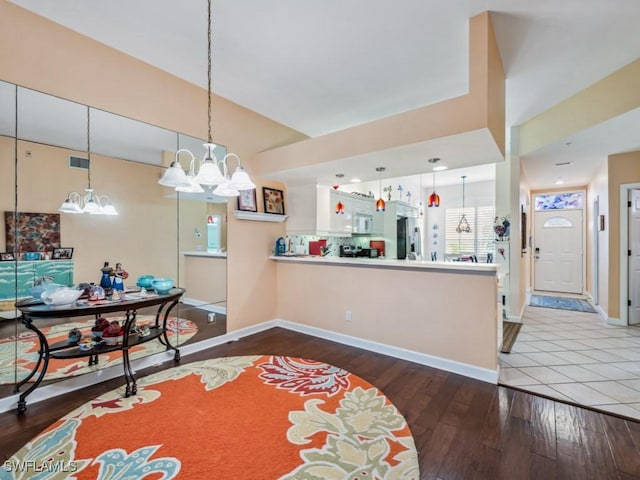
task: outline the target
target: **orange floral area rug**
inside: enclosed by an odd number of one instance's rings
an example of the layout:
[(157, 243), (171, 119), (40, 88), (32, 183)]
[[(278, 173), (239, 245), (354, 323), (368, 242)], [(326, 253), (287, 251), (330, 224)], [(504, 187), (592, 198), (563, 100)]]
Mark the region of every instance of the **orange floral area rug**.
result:
[(68, 476), (56, 478), (101, 479), (237, 479), (266, 480), (373, 479), (406, 480), (419, 478), (417, 454), (410, 430), (402, 414), (377, 388), (349, 372), (328, 364), (297, 358), (278, 356), (242, 356), (207, 360), (179, 366), (139, 379), (137, 395), (124, 399), (124, 387), (94, 399), (68, 414), (32, 440), (0, 467), (0, 479), (4, 469), (15, 473), (22, 466), (21, 478), (32, 478), (36, 468), (57, 468)]
[[(38, 359), (39, 340), (34, 332), (28, 330), (17, 337), (6, 338), (0, 339), (0, 384), (15, 383), (15, 379), (22, 380), (31, 372)], [(88, 365), (89, 357), (85, 357), (73, 359), (50, 359), (44, 380), (51, 380), (89, 373), (104, 368), (122, 363), (122, 353), (118, 351), (98, 354), (98, 365)], [(176, 317), (169, 317), (167, 321), (168, 336), (172, 345), (183, 344), (197, 333), (198, 327), (194, 322)], [(70, 322), (41, 329), (50, 345), (56, 342), (67, 340), (69, 331), (74, 328), (79, 328), (84, 335), (90, 335), (94, 320), (90, 319), (85, 321)], [(129, 359), (134, 359), (160, 352), (165, 351), (166, 347), (157, 339), (153, 339), (145, 343), (140, 344), (130, 349)], [(155, 315), (138, 315), (135, 324), (139, 326), (155, 324)], [(119, 320), (121, 324), (124, 323), (125, 316), (109, 317), (109, 320)]]

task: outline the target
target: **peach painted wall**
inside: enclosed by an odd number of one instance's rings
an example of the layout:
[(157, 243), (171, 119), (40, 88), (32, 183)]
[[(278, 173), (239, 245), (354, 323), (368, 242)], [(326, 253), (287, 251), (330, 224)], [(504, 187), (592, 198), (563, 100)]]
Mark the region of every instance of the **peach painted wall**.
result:
[[(200, 138), (206, 138), (206, 91), (189, 83), (47, 20), (4, 0), (0, 1), (0, 79), (78, 102)], [(229, 276), (228, 330), (236, 329), (236, 320), (240, 325), (258, 323), (275, 317), (275, 304), (271, 301), (263, 304), (258, 300), (275, 298), (275, 269), (270, 269), (264, 257), (251, 256), (253, 252), (262, 251), (257, 245), (266, 245), (284, 232), (283, 227), (255, 222), (246, 222), (239, 228), (234, 228), (235, 222), (230, 222), (228, 234), (229, 267), (232, 272)], [(239, 154), (249, 173), (254, 174), (253, 156), (257, 152), (306, 138), (301, 134), (220, 97), (214, 96), (214, 141), (226, 145), (229, 151)], [(260, 284), (249, 287), (247, 279), (254, 278), (256, 270), (261, 271)], [(235, 209), (233, 202), (228, 208)]]
[(185, 269), (186, 273), (184, 286), (187, 290), (187, 296), (188, 298), (212, 304), (222, 304), (226, 299), (227, 273), (227, 262), (225, 257), (185, 256)]
[(604, 162), (592, 179), (588, 187), (588, 192), (587, 196), (589, 200), (588, 219), (589, 232), (588, 237), (590, 241), (587, 244), (587, 264), (590, 268), (587, 278), (587, 290), (592, 297), (594, 292), (593, 273), (594, 257), (593, 226), (593, 202), (597, 197), (599, 200), (599, 213), (605, 216), (605, 231), (598, 231), (599, 249), (599, 262), (598, 303), (601, 309), (608, 315), (609, 309), (609, 242), (610, 216), (609, 209), (608, 174), (608, 162)]
[[(158, 276), (176, 277), (176, 224), (174, 220), (176, 216), (176, 202), (163, 197), (162, 187), (156, 183), (159, 168), (132, 162), (120, 161), (98, 155), (92, 155), (92, 184), (100, 194), (108, 194), (120, 214), (113, 217), (61, 214), (61, 225), (60, 229), (62, 246), (74, 247), (75, 282), (98, 282), (103, 261), (108, 260), (114, 267), (116, 262), (121, 262), (132, 278), (127, 283), (134, 282), (138, 275), (152, 273)], [(68, 154), (81, 156), (86, 153), (22, 141), (18, 141), (19, 158), (18, 169), (18, 212), (58, 213), (57, 209), (70, 191), (81, 191), (86, 185), (87, 177), (86, 170), (67, 167)], [(10, 145), (11, 155), (0, 155), (0, 171), (11, 171), (14, 163), (13, 140), (1, 136), (3, 145)], [(14, 207), (13, 187), (0, 195), (0, 211), (12, 211)], [(4, 251), (4, 229), (3, 225), (0, 250)], [(28, 178), (29, 188), (20, 187), (25, 183)], [(29, 159), (24, 155), (27, 150), (31, 152)], [(3, 187), (6, 178), (3, 174)]]
[(640, 182), (640, 151), (626, 153), (608, 156), (608, 190), (609, 194), (608, 203), (609, 214), (608, 221), (609, 255), (608, 259), (609, 283), (609, 318), (620, 318), (620, 185)]
[[(436, 272), (336, 266), (270, 261), (277, 266), (278, 318), (328, 330), (492, 370), (497, 369), (497, 286), (495, 272), (488, 274), (468, 274), (443, 271)], [(345, 321), (345, 310), (352, 312), (352, 322)]]

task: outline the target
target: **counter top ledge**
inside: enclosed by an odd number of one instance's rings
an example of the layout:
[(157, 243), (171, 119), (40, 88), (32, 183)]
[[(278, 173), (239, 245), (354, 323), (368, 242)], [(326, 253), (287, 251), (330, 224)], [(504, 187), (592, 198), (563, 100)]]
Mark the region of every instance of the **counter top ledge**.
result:
[(207, 257), (222, 258), (227, 258), (227, 253), (225, 252), (218, 252), (196, 251), (184, 251), (183, 250), (182, 255), (187, 256)]
[(491, 263), (455, 262), (442, 262), (384, 259), (355, 258), (343, 257), (294, 256), (293, 256), (269, 256), (270, 259), (278, 261), (297, 263), (306, 263), (324, 265), (349, 266), (371, 268), (403, 269), (414, 270), (428, 270), (455, 271), (474, 274), (495, 275), (497, 271), (498, 265)]

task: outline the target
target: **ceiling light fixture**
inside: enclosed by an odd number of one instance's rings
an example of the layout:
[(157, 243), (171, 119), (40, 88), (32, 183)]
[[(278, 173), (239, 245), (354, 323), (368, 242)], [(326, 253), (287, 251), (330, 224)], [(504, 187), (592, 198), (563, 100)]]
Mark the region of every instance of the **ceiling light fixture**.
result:
[(433, 178), (433, 190), (432, 194), (428, 197), (428, 207), (440, 207), (440, 199), (439, 195), (435, 192), (435, 172), (437, 167), (435, 166), (440, 160), (440, 158), (429, 158), (428, 163), (434, 164), (433, 171), (434, 169)]
[[(238, 196), (240, 191), (251, 190), (257, 188), (241, 165), (240, 159), (236, 154), (230, 153), (224, 156), (222, 160), (217, 159), (214, 152), (216, 146), (212, 139), (212, 116), (211, 112), (212, 94), (211, 80), (212, 74), (212, 36), (211, 31), (212, 1), (208, 0), (208, 26), (207, 31), (208, 61), (207, 65), (208, 81), (208, 130), (207, 143), (203, 144), (206, 150), (204, 157), (199, 163), (198, 174), (195, 173), (195, 156), (187, 150), (176, 151), (175, 159), (167, 169), (158, 183), (165, 186), (174, 187), (178, 192), (180, 188), (195, 189), (195, 184), (202, 185), (209, 187), (217, 186), (213, 194), (224, 197)], [(177, 159), (179, 152), (189, 152), (192, 158), (189, 171), (186, 175)], [(227, 164), (228, 158), (234, 158), (238, 163), (233, 175), (229, 175)]]
[(385, 167), (377, 167), (376, 170), (379, 174), (379, 197), (375, 204), (376, 210), (378, 212), (384, 212), (386, 208), (386, 205), (384, 200), (381, 195), (382, 191), (381, 182), (381, 177), (382, 173), (386, 170)]
[(64, 213), (87, 213), (95, 215), (118, 215), (118, 213), (107, 195), (95, 195), (91, 185), (91, 168), (90, 117), (90, 107), (87, 106), (87, 178), (88, 182), (84, 196), (76, 192), (71, 192), (63, 202), (58, 210)]
[[(345, 207), (343, 203), (339, 200), (337, 204), (336, 203), (335, 213), (338, 214), (344, 214), (345, 212)], [(344, 177), (344, 174), (338, 173), (340, 174), (336, 174), (337, 179), (340, 180)], [(336, 190), (340, 187), (338, 183), (332, 187)]]
[(463, 175), (462, 177), (462, 214), (456, 230), (457, 233), (471, 233), (471, 228), (466, 218), (465, 211), (465, 182), (466, 176)]

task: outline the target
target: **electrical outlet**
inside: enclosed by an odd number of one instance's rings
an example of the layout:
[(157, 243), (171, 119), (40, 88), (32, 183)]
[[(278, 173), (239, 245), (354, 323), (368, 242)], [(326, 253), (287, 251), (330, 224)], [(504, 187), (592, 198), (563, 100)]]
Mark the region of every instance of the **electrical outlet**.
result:
[(349, 310), (348, 309), (345, 313), (345, 321), (352, 321), (352, 312)]
[(209, 324), (215, 324), (216, 322), (216, 314), (212, 312), (210, 313), (208, 313), (208, 315), (207, 320)]

